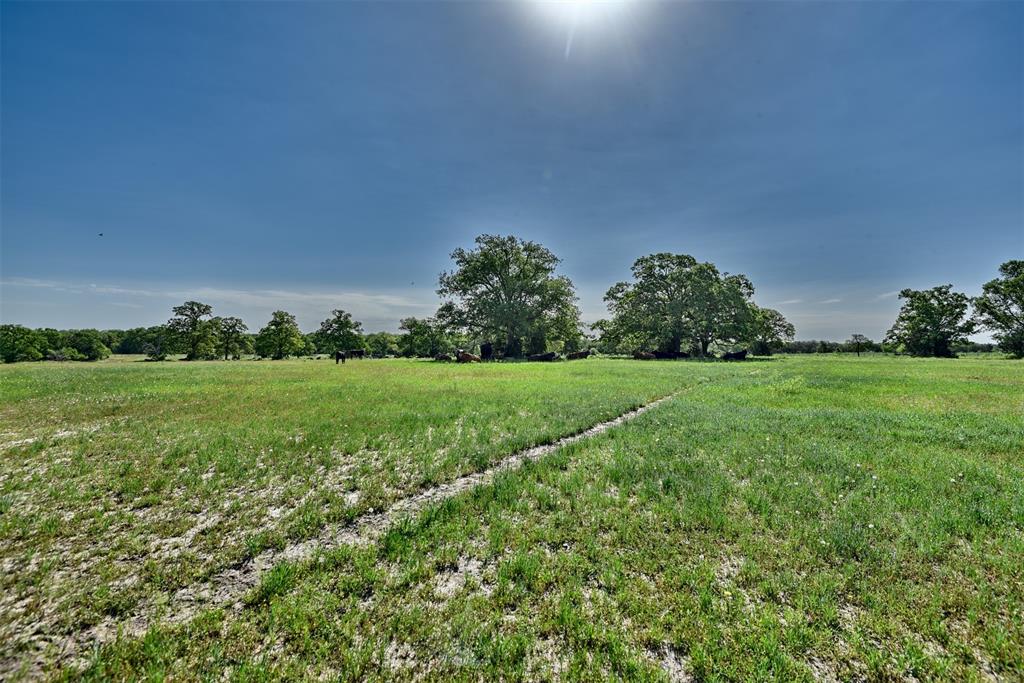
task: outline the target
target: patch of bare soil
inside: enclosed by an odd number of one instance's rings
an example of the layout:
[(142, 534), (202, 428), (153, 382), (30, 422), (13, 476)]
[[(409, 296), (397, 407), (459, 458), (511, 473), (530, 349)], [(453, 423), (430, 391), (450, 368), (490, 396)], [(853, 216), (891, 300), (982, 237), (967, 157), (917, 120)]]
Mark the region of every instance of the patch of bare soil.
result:
[(660, 654), (660, 662), (662, 669), (673, 683), (688, 683), (694, 679), (688, 671), (689, 667), (689, 660), (677, 650), (673, 647), (669, 645), (664, 645)]

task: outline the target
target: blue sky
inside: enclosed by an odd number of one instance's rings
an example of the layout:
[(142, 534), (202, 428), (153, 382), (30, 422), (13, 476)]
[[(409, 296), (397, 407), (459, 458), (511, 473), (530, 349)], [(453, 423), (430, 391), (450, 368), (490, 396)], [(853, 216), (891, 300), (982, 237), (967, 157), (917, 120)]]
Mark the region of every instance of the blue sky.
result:
[(162, 322), (185, 297), (209, 301), (221, 315), (241, 315), (255, 330), (279, 307), (296, 313), (304, 329), (311, 329), (335, 307), (351, 310), (367, 329), (396, 329), (399, 317), (433, 312), (437, 274), (450, 266), (449, 252), (483, 232), (509, 232), (544, 243), (563, 259), (563, 271), (576, 282), (586, 320), (605, 315), (602, 295), (641, 254), (678, 251), (752, 277), (758, 304), (779, 308), (797, 325), (799, 338), (845, 338), (857, 331), (879, 339), (898, 310), (897, 289), (951, 283), (973, 295), (1007, 258), (1024, 258), (1024, 2), (626, 3), (579, 15), (568, 55), (569, 18), (532, 0), (500, 2), (336, 3), (2, 3), (0, 198), (1, 319), (29, 325), (123, 327)]

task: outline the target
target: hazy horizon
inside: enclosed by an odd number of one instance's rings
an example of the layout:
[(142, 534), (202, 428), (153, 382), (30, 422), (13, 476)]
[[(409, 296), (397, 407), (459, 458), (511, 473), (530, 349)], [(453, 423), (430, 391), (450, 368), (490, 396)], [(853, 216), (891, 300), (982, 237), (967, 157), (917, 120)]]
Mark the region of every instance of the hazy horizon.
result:
[(399, 318), (434, 313), (438, 272), (450, 268), (449, 253), (482, 233), (514, 234), (550, 247), (576, 285), (585, 322), (607, 316), (601, 296), (642, 254), (682, 252), (752, 278), (757, 304), (782, 310), (801, 338), (844, 340), (857, 331), (878, 340), (896, 317), (898, 290), (946, 284), (974, 296), (1002, 262), (1024, 254), (1024, 3), (614, 3), (604, 16), (575, 22), (535, 1), (486, 3), (2, 3), (0, 208), (0, 320), (29, 326), (121, 328), (162, 324), (186, 298), (211, 303), (217, 314), (241, 316), (255, 331), (280, 307), (295, 314), (303, 330), (312, 330), (336, 307), (352, 312), (368, 331), (397, 330)]

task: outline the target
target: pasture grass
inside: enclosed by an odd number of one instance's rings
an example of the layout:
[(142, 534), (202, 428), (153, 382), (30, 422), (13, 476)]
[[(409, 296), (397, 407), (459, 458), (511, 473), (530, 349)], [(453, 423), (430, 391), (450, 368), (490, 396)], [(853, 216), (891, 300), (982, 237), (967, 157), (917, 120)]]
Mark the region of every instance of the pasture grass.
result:
[[(605, 434), (571, 445), (407, 519), (370, 546), (334, 549), (305, 562), (281, 563), (265, 574), (238, 614), (212, 609), (181, 626), (156, 626), (141, 638), (124, 638), (97, 651), (85, 670), (50, 671), (59, 677), (94, 679), (353, 679), (901, 680), (1017, 680), (1024, 669), (1024, 364), (992, 359), (930, 360), (884, 357), (811, 356), (742, 363), (588, 361), (554, 365), (513, 364), (464, 367), (395, 361), (345, 365), (344, 375), (312, 362), (5, 369), (4, 429), (41, 436), (39, 441), (4, 450), (4, 563), (17, 562), (11, 590), (59, 579), (75, 562), (55, 557), (23, 574), (45, 548), (112, 544), (110, 566), (139, 538), (161, 537), (159, 509), (180, 520), (167, 528), (179, 536), (216, 511), (217, 523), (197, 536), (194, 564), (168, 560), (130, 588), (127, 599), (190, 579), (257, 546), (309, 537), (318, 526), (484, 466), (519, 448), (569, 433), (667, 393), (676, 397)], [(90, 590), (67, 603), (87, 616), (120, 575), (97, 572)], [(142, 482), (117, 496), (124, 461), (146, 473)], [(98, 425), (98, 430), (59, 438), (54, 433)], [(255, 542), (247, 529), (274, 520)], [(29, 413), (58, 406), (46, 422)], [(66, 629), (88, 616), (59, 622)]]
[(685, 368), (633, 368), (628, 364), (507, 365), (465, 366), (412, 361), (355, 361), (341, 365), (323, 361), (152, 364), (120, 361), (94, 364), (24, 364), (2, 367), (3, 480), (0, 484), (0, 558), (6, 570), (0, 578), (7, 611), (24, 617), (0, 626), (6, 646), (17, 641), (10, 634), (43, 616), (58, 634), (85, 628), (109, 616), (127, 615), (144, 599), (172, 592), (268, 549), (313, 537), (325, 524), (343, 522), (416, 491), (483, 468), (505, 454), (578, 431), (671, 392), (691, 380)]

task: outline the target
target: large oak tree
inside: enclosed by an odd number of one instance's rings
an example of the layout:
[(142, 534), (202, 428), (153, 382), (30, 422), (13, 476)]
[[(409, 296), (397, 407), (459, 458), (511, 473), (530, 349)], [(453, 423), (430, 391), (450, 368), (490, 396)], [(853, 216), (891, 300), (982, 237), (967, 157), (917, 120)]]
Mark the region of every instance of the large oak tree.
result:
[(607, 328), (614, 337), (633, 339), (638, 344), (670, 352), (684, 351), (683, 346), (705, 356), (713, 343), (733, 344), (749, 337), (753, 313), (750, 300), (755, 289), (745, 275), (722, 273), (713, 264), (698, 262), (694, 257), (684, 254), (659, 253), (638, 258), (632, 267), (633, 281), (614, 284), (604, 296), (613, 317)]
[(215, 353), (214, 347), (215, 335), (215, 330), (209, 319), (212, 313), (212, 309), (210, 305), (195, 301), (187, 301), (183, 304), (172, 308), (174, 315), (168, 322), (166, 326), (185, 350), (187, 360), (193, 360), (212, 357)]
[(899, 295), (904, 301), (896, 321), (885, 337), (887, 343), (895, 344), (911, 355), (920, 356), (954, 357), (953, 345), (964, 341), (975, 329), (974, 322), (966, 318), (970, 299), (964, 294), (952, 291), (952, 285), (948, 284), (925, 290), (903, 289)]
[(438, 312), (439, 319), (451, 328), (465, 330), (482, 341), (492, 341), (502, 345), (506, 356), (521, 356), (526, 342), (531, 352), (542, 352), (550, 342), (572, 342), (579, 334), (579, 314), (573, 285), (567, 277), (554, 274), (560, 260), (550, 251), (536, 242), (521, 240), (513, 236), (481, 235), (476, 238), (474, 250), (457, 249), (451, 254), (456, 269), (440, 274), (438, 294), (448, 299)]
[(255, 341), (255, 350), (258, 355), (278, 360), (297, 354), (302, 351), (305, 345), (305, 340), (296, 322), (295, 316), (285, 311), (275, 311), (267, 325), (258, 332)]
[(322, 352), (331, 353), (365, 348), (362, 333), (362, 323), (353, 319), (351, 314), (341, 309), (332, 310), (331, 316), (322, 322), (319, 329), (315, 334), (317, 350)]
[(227, 317), (216, 317), (210, 320), (216, 332), (216, 347), (219, 354), (223, 355), (224, 360), (228, 360), (232, 356), (238, 356), (246, 350), (248, 338), (246, 334), (248, 329), (244, 321), (237, 317), (231, 316)]

